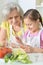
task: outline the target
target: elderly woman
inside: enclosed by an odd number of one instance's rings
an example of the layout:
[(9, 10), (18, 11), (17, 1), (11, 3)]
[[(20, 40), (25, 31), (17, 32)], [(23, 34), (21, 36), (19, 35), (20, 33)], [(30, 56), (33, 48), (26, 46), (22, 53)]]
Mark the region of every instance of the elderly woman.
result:
[[(23, 31), (22, 26), (22, 20), (23, 12), (21, 8), (18, 4), (10, 3), (8, 4), (7, 4), (5, 8), (4, 8), (2, 13), (3, 13), (4, 18), (4, 22), (2, 22), (1, 27), (5, 29), (6, 29), (7, 33), (7, 37), (10, 42), (13, 43), (17, 43), (13, 40), (15, 40), (15, 36), (17, 36), (21, 37), (23, 32), (22, 29)], [(14, 46), (14, 44), (11, 45)]]

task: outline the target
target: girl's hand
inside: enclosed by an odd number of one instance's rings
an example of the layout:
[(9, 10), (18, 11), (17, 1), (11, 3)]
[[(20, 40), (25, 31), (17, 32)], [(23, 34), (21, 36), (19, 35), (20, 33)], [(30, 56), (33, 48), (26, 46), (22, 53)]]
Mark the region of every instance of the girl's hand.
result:
[(33, 51), (33, 47), (29, 46), (30, 45), (25, 45), (25, 46), (24, 50), (28, 53), (32, 53)]

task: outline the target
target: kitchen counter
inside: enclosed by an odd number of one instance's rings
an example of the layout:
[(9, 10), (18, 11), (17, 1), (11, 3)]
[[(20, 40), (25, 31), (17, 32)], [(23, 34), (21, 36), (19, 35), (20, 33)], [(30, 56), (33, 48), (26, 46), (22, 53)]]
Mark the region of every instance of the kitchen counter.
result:
[(13, 62), (13, 63), (9, 61), (10, 62), (6, 63), (5, 64), (4, 59), (0, 59), (0, 65), (43, 65), (43, 54), (39, 53), (29, 53), (28, 55), (30, 56), (30, 60), (34, 63), (30, 64), (23, 64), (19, 62)]

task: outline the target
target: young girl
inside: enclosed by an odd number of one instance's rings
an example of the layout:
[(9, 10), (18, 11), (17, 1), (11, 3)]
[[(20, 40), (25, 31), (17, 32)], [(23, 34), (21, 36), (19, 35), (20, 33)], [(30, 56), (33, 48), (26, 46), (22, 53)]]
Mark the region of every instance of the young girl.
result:
[[(35, 9), (31, 9), (27, 11), (26, 12), (24, 15), (24, 23), (26, 26), (27, 27), (27, 31), (25, 33), (23, 37), (23, 41), (24, 39), (25, 41), (26, 46), (22, 45), (22, 49), (23, 47), (25, 51), (28, 52), (43, 52), (43, 32), (42, 23), (42, 19), (40, 13)], [(21, 40), (17, 38), (17, 41), (20, 43), (24, 43), (22, 42), (21, 41)]]

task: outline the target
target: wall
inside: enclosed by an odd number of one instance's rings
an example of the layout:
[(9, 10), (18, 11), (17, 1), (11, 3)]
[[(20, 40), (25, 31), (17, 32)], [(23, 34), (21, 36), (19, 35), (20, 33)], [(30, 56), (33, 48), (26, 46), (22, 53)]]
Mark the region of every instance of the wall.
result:
[(29, 9), (34, 8), (36, 8), (36, 0), (19, 0), (18, 4), (19, 2), (19, 4), (22, 8), (24, 12)]

